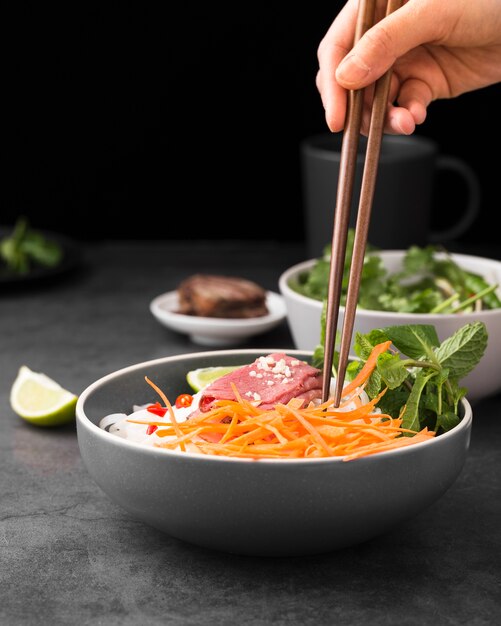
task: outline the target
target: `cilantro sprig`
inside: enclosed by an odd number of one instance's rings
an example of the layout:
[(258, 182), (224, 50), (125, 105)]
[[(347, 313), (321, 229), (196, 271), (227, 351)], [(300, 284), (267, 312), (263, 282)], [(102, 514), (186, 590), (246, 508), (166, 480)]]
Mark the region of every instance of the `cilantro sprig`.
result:
[[(377, 405), (382, 412), (396, 418), (402, 416), (402, 427), (417, 431), (427, 426), (438, 434), (451, 429), (460, 422), (460, 401), (467, 395), (467, 388), (461, 386), (461, 380), (474, 369), (482, 357), (487, 346), (488, 335), (485, 323), (477, 321), (463, 325), (441, 343), (434, 326), (425, 324), (389, 326), (373, 330), (367, 334), (355, 333), (354, 349), (358, 359), (350, 361), (347, 368), (347, 379), (353, 379), (361, 368), (375, 345), (385, 341), (392, 341), (392, 349), (380, 355), (375, 369), (371, 376), (365, 390), (372, 400), (385, 390)], [(321, 343), (317, 347), (313, 356), (313, 365), (323, 367), (325, 328), (325, 313), (322, 317)], [(337, 365), (339, 354), (335, 350), (333, 362), (334, 376)]]

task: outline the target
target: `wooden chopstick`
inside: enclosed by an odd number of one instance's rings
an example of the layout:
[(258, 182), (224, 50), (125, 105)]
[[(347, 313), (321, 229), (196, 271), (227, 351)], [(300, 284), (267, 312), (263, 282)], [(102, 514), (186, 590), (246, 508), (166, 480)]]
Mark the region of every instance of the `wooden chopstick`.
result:
[[(330, 385), (341, 292), (351, 205), (362, 114), (364, 90), (351, 90), (348, 94), (348, 106), (345, 126), (343, 134), (333, 228), (327, 302), (326, 307), (326, 326), (324, 348), (323, 383), (322, 401), (326, 402), (330, 393)], [(361, 0), (357, 17), (356, 29), (354, 39), (354, 45), (374, 22), (376, 0)]]
[[(364, 90), (356, 90), (349, 93), (348, 111), (343, 138), (333, 230), (328, 292), (326, 312), (322, 398), (324, 403), (329, 398), (335, 340), (336, 335), (345, 259), (347, 238), (360, 131)], [(344, 316), (334, 396), (334, 406), (338, 407), (340, 403), (353, 331), (361, 276), (365, 254), (371, 212), (376, 180), (391, 78), (391, 67), (375, 84), (363, 174), (362, 179), (354, 242)], [(360, 0), (354, 44), (374, 22), (376, 0)], [(401, 6), (403, 0), (387, 0), (386, 16)]]

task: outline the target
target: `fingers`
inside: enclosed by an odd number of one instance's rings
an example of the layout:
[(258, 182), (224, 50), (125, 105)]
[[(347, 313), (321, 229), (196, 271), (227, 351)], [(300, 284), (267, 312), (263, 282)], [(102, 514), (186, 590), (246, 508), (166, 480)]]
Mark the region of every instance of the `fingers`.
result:
[(426, 2), (419, 3), (410, 1), (390, 15), (384, 18), (369, 30), (365, 34), (338, 66), (335, 75), (337, 82), (346, 89), (359, 89), (375, 81), (387, 71), (398, 58), (412, 49), (424, 43), (433, 41), (440, 36), (440, 21), (435, 13), (426, 9)]
[(428, 84), (421, 80), (411, 78), (407, 80), (402, 84), (398, 98), (398, 104), (408, 110), (412, 116), (416, 124), (422, 124), (425, 120), (428, 106), (433, 99), (431, 90)]
[[(385, 131), (394, 134), (402, 134), (407, 135), (414, 132), (416, 125), (422, 124), (425, 121), (427, 113), (427, 107), (432, 100), (432, 90), (426, 82), (413, 77), (402, 80), (397, 72), (393, 72), (392, 77), (389, 99), (389, 104)], [(394, 105), (395, 101), (398, 106)]]
[(354, 0), (349, 0), (337, 16), (319, 45), (317, 54), (319, 63), (319, 70), (316, 77), (316, 85), (321, 97), (324, 108), (327, 125), (332, 132), (337, 132), (343, 129), (346, 115), (347, 97), (346, 91), (335, 79), (336, 68), (352, 47), (355, 31), (357, 4)]
[[(347, 108), (347, 89), (361, 89), (372, 84), (390, 68), (403, 55), (424, 42), (433, 41), (439, 37), (440, 20), (435, 12), (429, 12), (427, 0), (415, 1), (411, 0), (392, 14), (384, 18), (362, 36), (359, 42), (351, 49), (356, 21), (357, 4), (356, 0), (348, 0), (321, 42), (318, 49), (319, 70), (316, 77), (316, 86), (321, 96), (328, 128), (333, 132), (340, 132), (344, 127)], [(413, 78), (401, 81), (393, 75), (385, 131), (394, 134), (411, 134), (426, 118), (427, 107), (432, 99), (432, 91), (424, 82)], [(367, 135), (370, 121), (370, 89), (367, 89), (361, 132)]]
[[(397, 135), (411, 135), (417, 126), (425, 121), (427, 112), (427, 107), (433, 99), (431, 89), (427, 83), (416, 78), (410, 78), (402, 81), (397, 73), (393, 73), (391, 83), (384, 132)], [(369, 131), (374, 89), (372, 84), (364, 89), (364, 107), (362, 118), (361, 133), (367, 135)]]
[(387, 114), (385, 128), (385, 133), (397, 135), (409, 135), (414, 132), (416, 125), (415, 119), (408, 109), (401, 107), (397, 107), (390, 105)]
[[(415, 130), (416, 126), (416, 122), (411, 112), (406, 108), (388, 104), (385, 123), (384, 132), (389, 134), (398, 135), (411, 135)], [(366, 104), (362, 113), (361, 134), (366, 136), (369, 134), (371, 113), (371, 104)]]
[(346, 53), (340, 50), (330, 57), (332, 62), (332, 67), (328, 66), (317, 72), (316, 81), (317, 88), (321, 96), (322, 102), (325, 112), (325, 116), (327, 125), (332, 132), (337, 132), (343, 129), (346, 117), (347, 101), (347, 91), (337, 83), (334, 77), (335, 72), (335, 68), (344, 55)]

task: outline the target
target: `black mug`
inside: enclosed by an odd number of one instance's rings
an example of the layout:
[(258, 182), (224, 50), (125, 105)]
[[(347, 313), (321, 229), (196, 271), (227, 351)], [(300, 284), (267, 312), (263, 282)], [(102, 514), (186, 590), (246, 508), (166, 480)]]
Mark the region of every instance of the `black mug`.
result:
[[(473, 169), (460, 158), (439, 153), (438, 145), (430, 139), (419, 136), (403, 136), (383, 135), (367, 242), (381, 249), (406, 249), (412, 245), (444, 244), (458, 237), (467, 231), (479, 213), (481, 195), (479, 179)], [(316, 258), (322, 255), (325, 247), (331, 243), (343, 133), (333, 134), (326, 133), (306, 138), (300, 145), (303, 199), (305, 214), (306, 237), (309, 257)], [(458, 207), (453, 225), (443, 230), (433, 230), (431, 226), (436, 176), (443, 171), (453, 172), (462, 178), (467, 189), (464, 200), (464, 207)], [(350, 226), (355, 227), (367, 140), (367, 137), (360, 136), (350, 219)]]

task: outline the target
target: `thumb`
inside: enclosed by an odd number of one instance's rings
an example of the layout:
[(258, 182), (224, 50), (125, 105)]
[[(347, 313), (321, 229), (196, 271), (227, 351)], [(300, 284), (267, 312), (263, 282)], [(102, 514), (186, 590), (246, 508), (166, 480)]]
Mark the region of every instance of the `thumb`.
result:
[(358, 89), (366, 86), (374, 82), (388, 70), (398, 58), (410, 50), (424, 43), (435, 40), (439, 37), (438, 28), (440, 21), (436, 13), (425, 10), (426, 3), (416, 3), (411, 1), (384, 18), (366, 32), (339, 65), (336, 71), (336, 80), (343, 87), (347, 89)]

